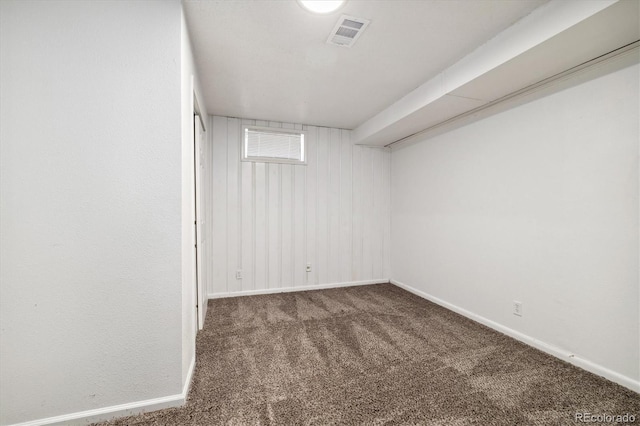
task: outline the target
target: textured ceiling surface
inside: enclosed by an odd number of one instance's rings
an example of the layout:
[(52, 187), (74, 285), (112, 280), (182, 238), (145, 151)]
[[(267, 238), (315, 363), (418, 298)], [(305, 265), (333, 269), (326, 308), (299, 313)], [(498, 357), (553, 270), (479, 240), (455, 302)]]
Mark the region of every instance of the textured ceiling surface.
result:
[[(378, 1), (350, 0), (340, 11), (327, 15), (315, 15), (305, 10), (294, 0), (256, 0), (216, 1), (186, 0), (185, 12), (207, 108), (212, 114), (352, 129), (405, 95), (546, 2), (546, 0), (466, 0), (430, 1), (382, 0)], [(372, 22), (352, 48), (345, 48), (327, 44), (326, 39), (342, 14), (368, 19)]]

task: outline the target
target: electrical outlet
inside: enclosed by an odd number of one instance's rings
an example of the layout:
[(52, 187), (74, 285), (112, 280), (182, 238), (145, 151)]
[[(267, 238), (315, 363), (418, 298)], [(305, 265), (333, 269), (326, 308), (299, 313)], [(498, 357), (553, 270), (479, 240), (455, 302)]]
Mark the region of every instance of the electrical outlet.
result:
[(311, 264), (312, 263), (307, 263), (306, 268), (306, 272), (310, 272), (312, 271)]
[(236, 273), (236, 278), (237, 280), (241, 280), (242, 278), (242, 270), (237, 270)]
[(513, 314), (517, 316), (522, 316), (523, 311), (522, 310), (522, 302), (517, 301), (513, 301)]

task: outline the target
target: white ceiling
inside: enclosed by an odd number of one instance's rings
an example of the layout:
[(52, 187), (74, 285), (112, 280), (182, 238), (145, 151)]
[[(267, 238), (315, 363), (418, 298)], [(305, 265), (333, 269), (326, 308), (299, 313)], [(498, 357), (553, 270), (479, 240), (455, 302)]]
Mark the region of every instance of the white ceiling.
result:
[(633, 51), (637, 57), (640, 47), (640, 1), (632, 0), (578, 1), (556, 0), (539, 8), (478, 48), (455, 64), (446, 69), (354, 129), (352, 140), (357, 144), (386, 146), (424, 132), (500, 101), (506, 97), (516, 96), (517, 92), (531, 90), (543, 84), (553, 84), (554, 80), (587, 66)]
[[(341, 10), (327, 16), (314, 15), (302, 9), (295, 0), (254, 0), (216, 1), (188, 0), (183, 3), (208, 113), (212, 114), (353, 129), (462, 58), (547, 1), (543, 0), (376, 0), (349, 0)], [(371, 20), (370, 25), (351, 49), (325, 44), (327, 37), (342, 14)]]

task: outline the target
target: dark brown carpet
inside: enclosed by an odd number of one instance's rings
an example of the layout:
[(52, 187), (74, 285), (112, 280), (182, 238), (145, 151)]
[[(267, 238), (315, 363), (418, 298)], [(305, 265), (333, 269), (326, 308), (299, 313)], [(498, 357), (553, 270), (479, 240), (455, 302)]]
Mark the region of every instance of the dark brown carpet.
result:
[(188, 403), (184, 406), (121, 419), (108, 423), (120, 425), (250, 425), (410, 424), (433, 425), (533, 425), (574, 424), (577, 411), (598, 414), (631, 414), (636, 416), (636, 424), (640, 423), (640, 395), (559, 360), (389, 284), (211, 300), (204, 330), (199, 333), (197, 341), (197, 366)]

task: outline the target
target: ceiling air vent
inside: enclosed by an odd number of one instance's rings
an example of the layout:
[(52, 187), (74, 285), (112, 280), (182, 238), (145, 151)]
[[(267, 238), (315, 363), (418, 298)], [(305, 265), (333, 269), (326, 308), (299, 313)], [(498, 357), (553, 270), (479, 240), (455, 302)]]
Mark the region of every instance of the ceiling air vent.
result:
[(369, 20), (342, 15), (327, 40), (327, 43), (343, 47), (351, 47), (360, 36), (370, 22)]

